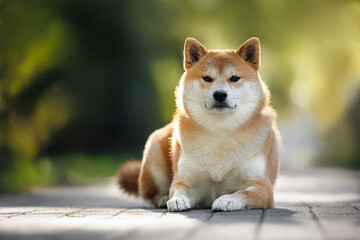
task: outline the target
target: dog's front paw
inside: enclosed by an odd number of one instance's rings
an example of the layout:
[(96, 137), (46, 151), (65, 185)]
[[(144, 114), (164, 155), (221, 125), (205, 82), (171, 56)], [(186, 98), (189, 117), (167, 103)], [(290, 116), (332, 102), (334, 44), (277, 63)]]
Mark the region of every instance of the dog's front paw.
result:
[(191, 208), (190, 204), (190, 200), (186, 196), (182, 195), (171, 198), (167, 203), (167, 207), (169, 212), (187, 211)]
[(241, 196), (232, 196), (230, 193), (229, 195), (225, 195), (221, 196), (214, 201), (212, 205), (212, 210), (215, 211), (236, 211), (241, 210), (245, 208), (245, 202)]

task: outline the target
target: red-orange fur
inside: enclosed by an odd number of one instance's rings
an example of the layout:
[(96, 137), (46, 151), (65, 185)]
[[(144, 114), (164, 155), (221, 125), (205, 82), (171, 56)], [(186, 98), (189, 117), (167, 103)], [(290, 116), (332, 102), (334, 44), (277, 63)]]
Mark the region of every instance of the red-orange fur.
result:
[(125, 163), (118, 171), (118, 183), (119, 187), (129, 194), (132, 195), (138, 196), (139, 195), (139, 191), (138, 182), (140, 171), (141, 166), (141, 162), (139, 161), (133, 160)]
[[(142, 165), (140, 170), (139, 166), (133, 162), (125, 164), (119, 172), (120, 176), (119, 181), (120, 186), (129, 192), (134, 194), (137, 189), (137, 184), (131, 183), (137, 175), (133, 172), (139, 171), (138, 188), (137, 192), (141, 197), (159, 207), (158, 200), (167, 194), (171, 199), (175, 190), (188, 188), (189, 187), (178, 178), (178, 163), (181, 151), (181, 145), (178, 138), (175, 134), (175, 127), (179, 127), (182, 134), (186, 135), (188, 139), (196, 140), (197, 136), (205, 134), (207, 130), (196, 122), (189, 114), (188, 110), (185, 105), (183, 110), (178, 108), (171, 123), (156, 131), (150, 136), (146, 147), (144, 153)], [(273, 189), (278, 172), (279, 164), (279, 135), (275, 123), (276, 112), (269, 105), (270, 94), (266, 88), (265, 92), (253, 114), (240, 126), (233, 133), (239, 143), (245, 146), (259, 130), (262, 126), (269, 126), (271, 127), (261, 151), (266, 157), (266, 170), (263, 178), (255, 181), (250, 181), (245, 184), (252, 187), (256, 190), (244, 190), (237, 193), (246, 199), (248, 208), (270, 208), (274, 206)], [(187, 51), (186, 50), (192, 42), (186, 41), (184, 53), (185, 58), (184, 65), (186, 72), (184, 79), (184, 84), (195, 79), (201, 79), (205, 70), (210, 63), (220, 67), (229, 62), (239, 62), (236, 71), (241, 72), (241, 77), (245, 79), (257, 79), (257, 71), (260, 67), (259, 48), (257, 49), (258, 53), (258, 58), (253, 61), (251, 65), (244, 61), (244, 48), (249, 45), (244, 44), (236, 51), (229, 50), (225, 52), (213, 51), (208, 51), (200, 44), (200, 57), (203, 57), (196, 63), (191, 62)], [(165, 175), (169, 182), (163, 186), (159, 186), (163, 183), (156, 182), (152, 167), (155, 167)], [(210, 84), (204, 81), (199, 83), (203, 89), (209, 88)], [(232, 84), (236, 88), (241, 87), (242, 82)], [(259, 112), (266, 110), (269, 114), (265, 116)], [(250, 43), (257, 42), (253, 38), (245, 43)], [(224, 151), (221, 146), (215, 151)], [(177, 96), (181, 102), (182, 96)], [(253, 81), (262, 81), (260, 80), (250, 80)]]

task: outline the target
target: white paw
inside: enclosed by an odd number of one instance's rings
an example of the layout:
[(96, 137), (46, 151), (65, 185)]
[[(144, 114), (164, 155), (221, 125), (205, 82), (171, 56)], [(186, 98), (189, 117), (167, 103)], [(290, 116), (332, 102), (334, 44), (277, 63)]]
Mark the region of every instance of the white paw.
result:
[(245, 203), (244, 199), (240, 196), (233, 196), (229, 194), (230, 195), (225, 195), (221, 196), (214, 201), (212, 205), (212, 210), (215, 211), (234, 211), (241, 210), (245, 208)]
[(191, 208), (190, 203), (190, 201), (187, 196), (181, 195), (174, 197), (170, 199), (167, 203), (167, 207), (169, 212), (186, 211), (187, 211)]
[(167, 201), (169, 200), (169, 196), (167, 195), (160, 197), (158, 201), (157, 202), (157, 207), (160, 208), (165, 208), (167, 205)]

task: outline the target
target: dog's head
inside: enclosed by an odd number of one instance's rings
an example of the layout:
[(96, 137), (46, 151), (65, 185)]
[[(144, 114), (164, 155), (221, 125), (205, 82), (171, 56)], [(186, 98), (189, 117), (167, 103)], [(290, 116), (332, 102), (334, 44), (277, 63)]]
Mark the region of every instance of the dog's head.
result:
[(268, 92), (259, 75), (258, 70), (260, 66), (260, 44), (258, 38), (252, 38), (243, 43), (238, 50), (217, 50), (209, 51), (199, 42), (192, 38), (187, 38), (185, 42), (184, 53), (184, 66), (185, 72), (180, 82), (177, 92), (177, 104), (180, 111), (184, 111), (202, 125), (209, 128), (226, 128), (230, 129), (244, 123), (253, 115), (256, 110), (261, 110), (268, 98)]

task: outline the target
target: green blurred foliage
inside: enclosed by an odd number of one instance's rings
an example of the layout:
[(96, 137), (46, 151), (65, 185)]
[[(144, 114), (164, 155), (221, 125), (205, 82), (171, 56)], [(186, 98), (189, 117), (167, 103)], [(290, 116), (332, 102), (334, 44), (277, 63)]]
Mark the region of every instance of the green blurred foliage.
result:
[[(140, 152), (149, 133), (171, 120), (175, 105), (173, 92), (182, 72), (182, 50), (185, 37), (192, 36), (201, 41), (208, 49), (237, 48), (249, 37), (256, 36), (261, 40), (263, 64), (260, 73), (272, 92), (272, 103), (277, 110), (281, 121), (291, 121), (293, 110), (300, 107), (306, 109), (314, 116), (319, 132), (324, 140), (319, 159), (319, 163), (359, 167), (360, 155), (359, 126), (360, 44), (360, 1), (318, 0), (293, 1), (279, 0), (272, 1), (260, 0), (253, 1), (219, 0), (160, 0), (108, 1), (82, 0), (0, 0), (0, 180), (1, 190), (24, 189), (31, 185), (64, 182), (61, 177), (57, 178), (45, 170), (48, 166), (55, 171), (64, 172), (67, 167), (57, 167), (63, 164), (71, 169), (74, 153), (82, 153), (89, 157), (88, 161), (81, 160), (76, 172), (81, 172), (86, 162), (95, 166), (103, 161), (113, 168), (113, 162), (90, 156), (107, 152)], [(45, 162), (43, 156), (49, 156)]]
[(16, 164), (16, 168), (12, 171), (3, 172), (0, 176), (0, 192), (6, 192), (10, 193), (27, 191), (31, 186), (47, 186), (53, 184), (64, 184), (79, 185), (92, 183), (101, 180), (106, 177), (113, 176), (120, 164), (124, 163), (125, 161), (134, 157), (139, 157), (140, 154), (128, 152), (125, 154), (120, 153), (106, 154), (103, 153), (99, 155), (95, 154), (67, 154), (53, 157), (45, 156), (39, 158), (34, 162), (30, 164), (27, 162), (20, 162)]

